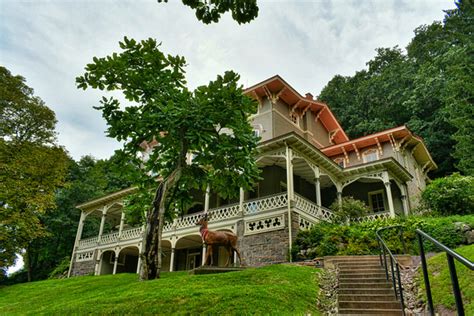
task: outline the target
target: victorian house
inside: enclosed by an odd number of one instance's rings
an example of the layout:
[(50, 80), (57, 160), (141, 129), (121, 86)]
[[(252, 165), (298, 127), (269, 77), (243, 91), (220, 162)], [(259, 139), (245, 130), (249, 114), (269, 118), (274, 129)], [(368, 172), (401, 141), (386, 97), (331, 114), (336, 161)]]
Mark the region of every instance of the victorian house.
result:
[[(259, 155), (255, 158), (260, 169), (263, 180), (255, 184), (253, 191), (246, 192), (240, 190), (239, 198), (232, 200), (221, 199), (211, 188), (197, 196), (195, 204), (186, 215), (166, 224), (163, 231), (164, 258), (164, 270), (174, 271), (192, 269), (201, 265), (206, 250), (195, 224), (203, 212), (209, 213), (209, 229), (231, 231), (239, 235), (239, 246), (245, 265), (255, 266), (287, 261), (291, 243), (299, 230), (308, 228), (318, 221), (331, 221), (333, 214), (327, 207), (344, 196), (350, 196), (363, 201), (370, 207), (372, 213), (365, 217), (352, 220), (363, 221), (409, 214), (428, 180), (427, 173), (437, 168), (422, 139), (412, 133), (404, 126), (397, 127), (355, 139), (350, 140), (327, 104), (315, 100), (311, 94), (301, 95), (279, 76), (275, 76), (245, 90), (245, 93), (258, 101), (258, 112), (250, 118), (256, 134), (262, 138), (259, 144)], [(122, 208), (123, 199), (135, 189), (130, 188), (76, 206), (82, 211), (71, 261), (69, 275), (96, 274), (113, 274), (123, 272), (138, 272), (140, 268), (139, 255), (143, 245), (143, 227), (131, 227), (126, 223)], [(96, 236), (83, 238), (82, 231), (86, 218), (94, 216), (101, 217), (101, 224)], [(226, 260), (225, 249), (220, 249), (213, 254), (218, 265), (222, 265)]]

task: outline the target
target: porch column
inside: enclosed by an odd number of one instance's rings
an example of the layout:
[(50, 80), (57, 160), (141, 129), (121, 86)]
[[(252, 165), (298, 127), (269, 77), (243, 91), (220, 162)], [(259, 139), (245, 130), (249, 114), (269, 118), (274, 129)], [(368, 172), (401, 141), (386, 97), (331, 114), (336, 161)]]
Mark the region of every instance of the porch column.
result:
[(116, 273), (118, 263), (119, 257), (116, 253), (115, 255), (114, 264), (113, 271), (114, 276)]
[(209, 184), (206, 188), (205, 197), (204, 212), (207, 213), (209, 209), (210, 192), (210, 188)]
[(401, 190), (401, 199), (403, 207), (404, 214), (407, 216), (409, 215), (409, 205), (407, 195), (408, 197), (406, 184), (401, 184), (400, 188)]
[(100, 266), (102, 253), (99, 249), (97, 252), (96, 264), (95, 265), (94, 271), (94, 275), (100, 275)]
[(244, 205), (243, 207), (244, 201), (244, 189), (242, 187), (238, 190), (240, 191), (239, 200), (239, 210), (241, 215), (243, 216), (244, 214)]
[(170, 268), (169, 271), (172, 272), (174, 271), (174, 267), (175, 253), (175, 248), (171, 248), (170, 264)]
[(343, 188), (341, 183), (336, 183), (337, 197), (338, 202), (339, 206), (342, 206), (342, 194)]
[(314, 179), (316, 198), (316, 204), (319, 206), (321, 206), (321, 200), (320, 181), (320, 171), (319, 167), (315, 167), (314, 170), (315, 177)]
[(106, 214), (108, 209), (107, 206), (104, 206), (102, 210), (102, 216), (100, 226), (98, 238), (98, 243), (100, 243), (103, 232), (105, 222)]
[(122, 236), (123, 228), (125, 220), (125, 214), (122, 210), (120, 224), (119, 228), (119, 232), (118, 239), (120, 240)]
[(143, 254), (139, 253), (137, 264), (137, 268), (136, 273), (139, 274), (140, 274), (141, 266), (141, 255)]
[(384, 184), (385, 186), (388, 202), (390, 214), (390, 217), (393, 218), (395, 217), (395, 213), (393, 203), (393, 201), (391, 189), (390, 182), (385, 182)]
[(79, 242), (81, 238), (84, 224), (85, 219), (87, 215), (86, 214), (84, 211), (81, 211), (81, 213), (77, 231), (74, 245), (73, 250), (71, 257), (70, 264), (68, 272), (68, 278), (69, 278), (71, 273), (73, 261), (75, 260), (75, 255)]
[(202, 266), (204, 266), (206, 262), (205, 261), (207, 248), (206, 244), (203, 243), (202, 254)]
[[(286, 144), (286, 160), (287, 182), (287, 191), (288, 223), (289, 245), (289, 253), (291, 253), (292, 247), (292, 226), (291, 207), (291, 203), (294, 199), (293, 178), (292, 152), (292, 149)], [(290, 263), (292, 260), (291, 255), (290, 257)]]

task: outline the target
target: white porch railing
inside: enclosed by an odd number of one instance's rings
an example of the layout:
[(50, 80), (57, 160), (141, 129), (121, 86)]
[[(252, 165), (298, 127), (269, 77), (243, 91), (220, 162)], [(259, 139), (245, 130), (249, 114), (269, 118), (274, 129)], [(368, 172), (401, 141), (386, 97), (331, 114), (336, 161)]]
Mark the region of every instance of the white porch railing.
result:
[(287, 206), (288, 201), (286, 193), (278, 193), (280, 194), (273, 195), (258, 199), (248, 201), (244, 202), (243, 208), (244, 210), (244, 215), (251, 215), (268, 210), (277, 209)]
[(390, 212), (378, 212), (380, 213), (376, 213), (370, 214), (366, 216), (351, 219), (351, 222), (354, 222), (359, 223), (371, 221), (379, 219), (389, 219), (390, 217)]
[(102, 235), (100, 242), (98, 242), (98, 237), (94, 237), (86, 239), (80, 240), (79, 243), (78, 248), (81, 249), (93, 248), (99, 245), (103, 245), (121, 241), (131, 240), (142, 237), (142, 227), (133, 227), (135, 228), (126, 229), (122, 231), (122, 235), (119, 240), (119, 233), (115, 232), (107, 234)]
[(331, 222), (331, 221), (335, 215), (328, 209), (324, 207), (320, 206), (319, 206), (313, 202), (297, 194), (295, 194), (295, 196), (296, 208), (302, 211), (303, 212), (308, 214), (320, 220)]

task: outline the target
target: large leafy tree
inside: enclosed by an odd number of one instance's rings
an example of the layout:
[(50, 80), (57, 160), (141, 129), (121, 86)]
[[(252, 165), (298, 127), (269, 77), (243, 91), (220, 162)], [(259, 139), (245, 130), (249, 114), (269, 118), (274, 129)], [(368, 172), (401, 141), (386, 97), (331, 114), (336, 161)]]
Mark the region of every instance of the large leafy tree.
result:
[[(145, 251), (142, 257), (142, 279), (159, 278), (161, 266), (161, 236), (165, 218), (170, 218), (180, 211), (184, 211), (190, 201), (189, 189), (204, 189), (209, 185), (223, 197), (236, 196), (239, 186), (250, 190), (252, 182), (258, 178), (258, 169), (253, 158), (256, 148), (257, 140), (248, 121), (249, 115), (257, 109), (254, 101), (242, 94), (242, 87), (238, 84), (239, 76), (230, 71), (210, 82), (191, 91), (186, 87), (184, 67), (186, 63), (183, 57), (163, 54), (156, 40), (150, 39), (139, 42), (126, 38), (119, 43), (122, 51), (103, 58), (94, 58), (92, 63), (87, 65), (85, 74), (76, 79), (78, 87), (85, 89), (89, 87), (108, 91), (119, 90), (130, 104), (123, 108), (118, 99), (111, 97), (102, 99), (100, 109), (108, 125), (108, 135), (124, 143), (123, 151), (144, 170), (138, 181), (139, 192), (135, 201), (141, 201), (142, 211), (147, 211), (146, 222)], [(157, 144), (150, 152), (147, 160), (139, 159), (144, 141)]]
[[(195, 12), (197, 19), (206, 24), (217, 23), (223, 14), (230, 11), (232, 15), (232, 18), (240, 24), (250, 22), (258, 16), (258, 8), (256, 0), (182, 0), (183, 4), (192, 8)], [(158, 0), (158, 2), (168, 2), (168, 0)]]
[(377, 49), (377, 56), (367, 63), (369, 69), (360, 71), (350, 77), (335, 76), (322, 91), (319, 97), (330, 105), (342, 122), (351, 137), (359, 137), (379, 130), (407, 124), (414, 132), (423, 137), (439, 168), (433, 175), (440, 176), (451, 173), (457, 169), (467, 174), (474, 173), (473, 145), (472, 136), (474, 132), (473, 94), (474, 80), (472, 65), (472, 57), (474, 53), (474, 10), (471, 1), (457, 1), (456, 9), (446, 11), (445, 21), (421, 26), (415, 30), (415, 36), (408, 46), (406, 55), (397, 47), (390, 49)]
[[(49, 209), (54, 207), (54, 194), (56, 189), (63, 185), (67, 164), (67, 155), (61, 147), (54, 145), (55, 133), (54, 129), (56, 121), (54, 112), (47, 108), (39, 98), (33, 95), (33, 90), (25, 84), (25, 79), (20, 76), (13, 76), (5, 67), (0, 67), (0, 173), (0, 277), (4, 275), (7, 267), (13, 264), (17, 253), (26, 250), (26, 267), (30, 267), (28, 258), (30, 246), (35, 239), (45, 237), (47, 233), (40, 221), (40, 216)], [(31, 279), (30, 269), (28, 269), (28, 279)]]

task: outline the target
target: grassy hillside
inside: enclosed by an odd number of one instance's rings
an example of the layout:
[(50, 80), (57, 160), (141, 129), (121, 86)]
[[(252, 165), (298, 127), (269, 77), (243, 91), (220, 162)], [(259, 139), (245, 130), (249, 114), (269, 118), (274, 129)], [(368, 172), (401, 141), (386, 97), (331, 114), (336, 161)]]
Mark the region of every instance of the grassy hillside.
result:
[(141, 314), (145, 313), (162, 314), (259, 314), (282, 314), (301, 315), (309, 313), (319, 315), (315, 302), (318, 288), (315, 279), (317, 269), (284, 265), (276, 265), (267, 267), (223, 274), (205, 275), (189, 275), (184, 272), (164, 273), (162, 279), (144, 282), (137, 281), (137, 275), (129, 274), (78, 277), (64, 280), (50, 280), (17, 285), (0, 288), (0, 315), (9, 314), (83, 314), (87, 313), (106, 314)]
[[(451, 310), (455, 310), (455, 301), (452, 292), (452, 288), (450, 276), (445, 253), (441, 253), (429, 259), (428, 260), (428, 270), (430, 273), (430, 281), (435, 309), (438, 309), (441, 305)], [(456, 264), (456, 269), (459, 281), (459, 285), (462, 293), (465, 312), (466, 315), (474, 315), (474, 271), (471, 271), (466, 267), (455, 260)], [(474, 245), (458, 247), (455, 251), (473, 262), (474, 259)], [(423, 287), (423, 293), (425, 293), (424, 284), (421, 276), (421, 283)], [(420, 275), (422, 273), (420, 269)]]

